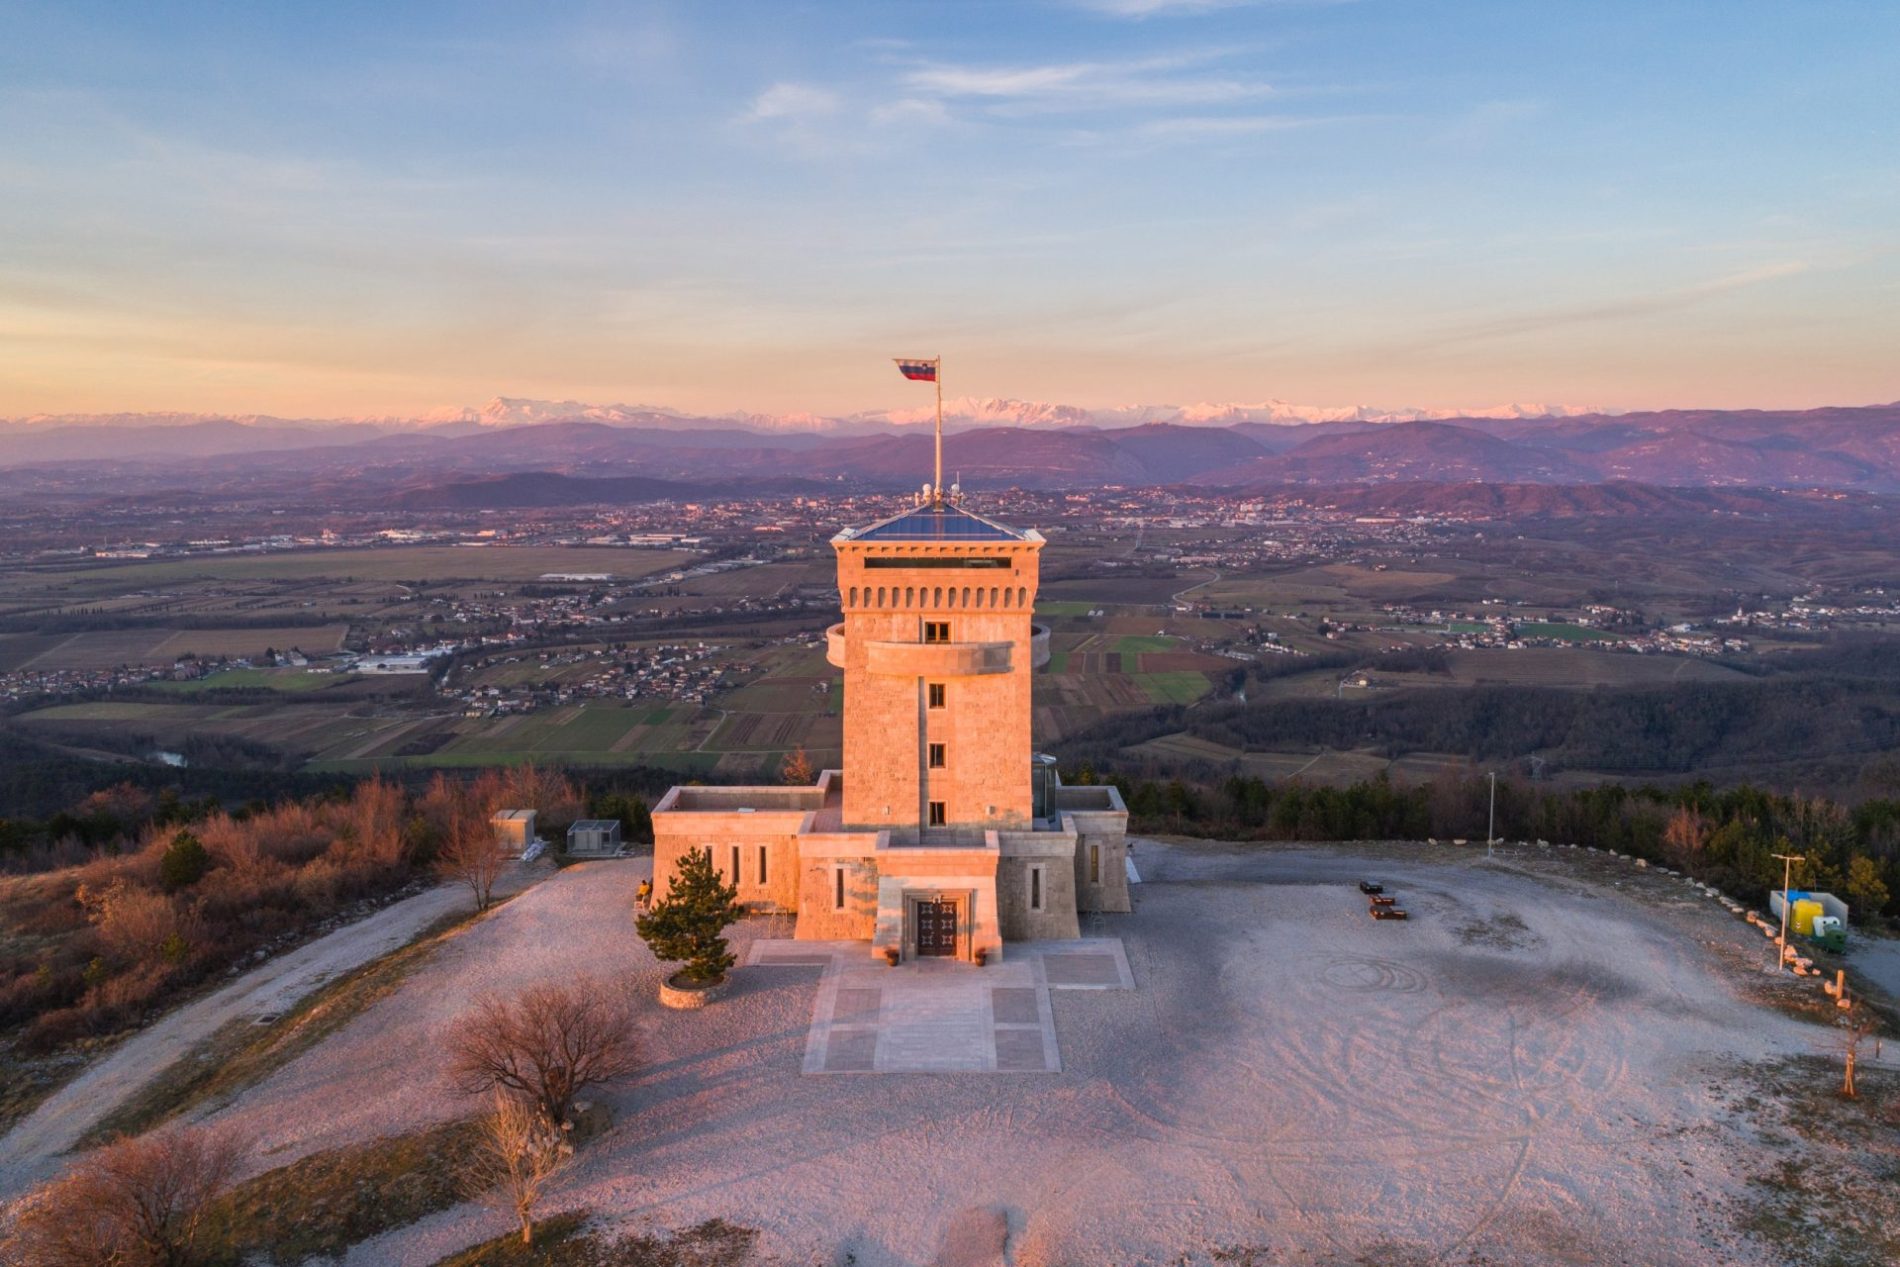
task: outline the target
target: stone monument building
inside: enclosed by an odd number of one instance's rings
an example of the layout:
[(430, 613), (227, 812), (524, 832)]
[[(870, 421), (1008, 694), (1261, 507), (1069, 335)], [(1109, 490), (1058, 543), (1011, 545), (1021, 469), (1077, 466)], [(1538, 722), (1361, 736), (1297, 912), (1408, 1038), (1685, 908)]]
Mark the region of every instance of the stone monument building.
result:
[(1112, 786), (1064, 787), (1050, 758), (1032, 752), (1031, 671), (1049, 660), (1048, 630), (1032, 622), (1042, 536), (994, 522), (927, 488), (915, 506), (897, 516), (834, 537), (843, 620), (827, 630), (828, 660), (844, 672), (843, 770), (825, 770), (811, 787), (674, 787), (653, 810), (656, 886), (661, 893), (684, 852), (705, 847), (750, 910), (795, 913), (797, 938), (863, 940), (869, 953), (971, 960), (1000, 958), (1005, 940), (1078, 937), (1080, 912), (1130, 910), (1126, 873), (1126, 809)]

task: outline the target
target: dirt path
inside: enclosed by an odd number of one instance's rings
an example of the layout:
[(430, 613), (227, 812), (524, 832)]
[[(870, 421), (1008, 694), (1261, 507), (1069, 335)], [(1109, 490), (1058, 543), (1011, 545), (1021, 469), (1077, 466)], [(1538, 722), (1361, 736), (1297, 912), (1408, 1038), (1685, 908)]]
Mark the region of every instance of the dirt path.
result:
[[(130, 1038), (47, 1099), (0, 1141), (0, 1200), (9, 1199), (52, 1174), (60, 1159), (84, 1134), (199, 1043), (236, 1018), (274, 1016), (331, 979), (401, 947), (442, 917), (466, 909), (472, 900), (465, 885), (442, 885), (391, 905), (264, 964), (213, 993), (183, 1007)], [(540, 873), (516, 867), (498, 888), (501, 893), (522, 887)]]

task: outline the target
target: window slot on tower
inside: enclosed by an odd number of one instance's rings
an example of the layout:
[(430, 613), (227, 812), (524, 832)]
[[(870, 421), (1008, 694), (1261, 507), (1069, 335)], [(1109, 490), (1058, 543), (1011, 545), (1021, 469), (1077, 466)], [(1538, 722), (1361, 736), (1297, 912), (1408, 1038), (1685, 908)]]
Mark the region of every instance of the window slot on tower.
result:
[(741, 848), (737, 845), (732, 845), (730, 853), (731, 865), (727, 883), (736, 887), (740, 881)]
[(846, 883), (845, 868), (840, 865), (833, 867), (833, 910), (842, 911), (846, 906)]
[(768, 846), (760, 845), (758, 849), (758, 870), (756, 882), (761, 886), (767, 883)]
[(942, 801), (930, 801), (927, 806), (928, 812), (928, 825), (932, 827), (941, 827), (947, 823), (946, 803)]
[(1044, 866), (1040, 864), (1032, 864), (1029, 869), (1029, 910), (1038, 912), (1044, 910)]
[(927, 704), (929, 709), (941, 709), (946, 707), (946, 683), (929, 683), (927, 687)]
[(928, 748), (928, 769), (944, 769), (947, 765), (947, 754), (946, 743), (929, 743)]
[(1009, 567), (1009, 560), (1001, 557), (963, 557), (920, 558), (912, 557), (872, 557), (864, 559), (863, 566), (867, 569), (999, 569)]

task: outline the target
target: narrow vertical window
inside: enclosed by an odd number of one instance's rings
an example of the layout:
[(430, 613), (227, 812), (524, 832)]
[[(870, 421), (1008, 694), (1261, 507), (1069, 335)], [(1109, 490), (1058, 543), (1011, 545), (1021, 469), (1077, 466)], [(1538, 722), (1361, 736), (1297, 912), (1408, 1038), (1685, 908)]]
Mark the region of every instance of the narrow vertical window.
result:
[(758, 848), (758, 866), (756, 883), (762, 886), (766, 884), (768, 879), (768, 847), (761, 844)]
[(944, 826), (947, 820), (946, 803), (942, 801), (929, 801), (928, 806), (928, 825), (934, 827)]
[(1089, 850), (1089, 875), (1090, 883), (1095, 884), (1100, 883), (1100, 845), (1090, 845)]
[(849, 591), (849, 605), (855, 608), (858, 604), (858, 587), (852, 586)]
[(944, 769), (947, 765), (947, 749), (945, 743), (929, 743), (928, 748), (928, 769)]
[(833, 866), (833, 909), (837, 911), (844, 911), (846, 904), (846, 894), (845, 871), (844, 866)]
[(946, 705), (946, 683), (930, 683), (927, 687), (927, 706), (931, 709), (943, 709)]
[(1032, 864), (1029, 869), (1029, 910), (1038, 912), (1044, 910), (1044, 895), (1043, 891), (1044, 869), (1043, 864)]
[(729, 885), (737, 886), (740, 881), (741, 848), (737, 845), (732, 845), (730, 853), (731, 866), (728, 878)]
[(904, 603), (906, 607), (915, 606), (915, 588), (907, 586), (904, 591), (905, 595)]
[(886, 607), (886, 587), (880, 586), (877, 589), (877, 596), (876, 605), (881, 608)]

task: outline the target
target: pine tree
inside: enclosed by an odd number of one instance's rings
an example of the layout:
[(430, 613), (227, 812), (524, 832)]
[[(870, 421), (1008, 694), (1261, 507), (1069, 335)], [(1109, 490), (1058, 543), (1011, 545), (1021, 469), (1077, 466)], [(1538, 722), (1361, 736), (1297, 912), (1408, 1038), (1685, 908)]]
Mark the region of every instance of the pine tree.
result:
[(164, 889), (169, 893), (193, 885), (205, 874), (210, 864), (210, 855), (199, 839), (188, 830), (181, 830), (173, 838), (160, 858), (160, 880)]
[(687, 850), (669, 881), (666, 895), (654, 903), (649, 913), (637, 918), (637, 931), (659, 959), (684, 963), (679, 975), (691, 983), (706, 984), (719, 981), (737, 960), (729, 951), (722, 931), (744, 914), (736, 903), (737, 885), (724, 885), (713, 865), (711, 848)]

